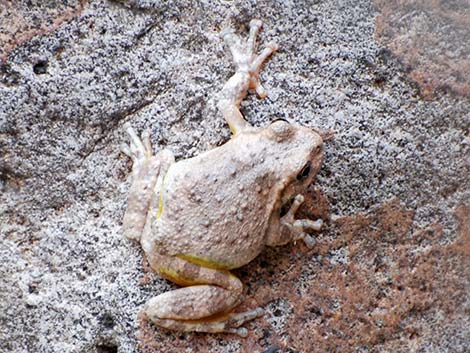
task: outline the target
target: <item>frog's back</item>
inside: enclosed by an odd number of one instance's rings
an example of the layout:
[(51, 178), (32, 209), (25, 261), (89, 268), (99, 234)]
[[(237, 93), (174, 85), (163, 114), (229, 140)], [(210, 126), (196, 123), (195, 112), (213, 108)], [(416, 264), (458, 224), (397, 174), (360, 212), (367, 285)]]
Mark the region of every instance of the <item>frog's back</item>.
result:
[(265, 158), (265, 145), (259, 142), (259, 137), (248, 135), (230, 140), (224, 145), (193, 158), (173, 164), (165, 178), (161, 214), (155, 223), (152, 232), (157, 251), (171, 255), (181, 255), (211, 266), (221, 268), (237, 268), (247, 263), (257, 256), (264, 246), (267, 224), (274, 206), (274, 191), (276, 178), (269, 165), (270, 161)]

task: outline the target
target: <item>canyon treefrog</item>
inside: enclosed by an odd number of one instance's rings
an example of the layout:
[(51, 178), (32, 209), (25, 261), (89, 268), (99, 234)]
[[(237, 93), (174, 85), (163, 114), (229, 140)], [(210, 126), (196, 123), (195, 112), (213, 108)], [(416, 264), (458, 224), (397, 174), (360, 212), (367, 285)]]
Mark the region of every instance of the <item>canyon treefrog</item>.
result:
[(133, 159), (133, 182), (130, 189), (127, 208), (123, 223), (125, 237), (140, 240), (152, 268), (164, 277), (184, 287), (158, 295), (149, 300), (144, 311), (156, 325), (175, 330), (207, 332), (228, 332), (246, 336), (248, 331), (239, 325), (264, 313), (260, 308), (245, 313), (230, 313), (241, 300), (243, 285), (239, 279), (228, 271), (251, 262), (266, 246), (275, 246), (301, 239), (310, 247), (314, 240), (303, 230), (307, 229), (320, 230), (322, 220), (294, 219), (294, 215), (303, 201), (302, 193), (312, 181), (321, 166), (323, 154), (321, 135), (309, 128), (278, 120), (263, 128), (252, 127), (242, 115), (238, 107), (250, 88), (255, 90), (261, 98), (267, 95), (259, 80), (259, 74), (262, 64), (278, 47), (271, 42), (259, 55), (255, 55), (255, 40), (262, 21), (251, 20), (249, 39), (243, 42), (231, 29), (221, 33), (232, 53), (237, 68), (220, 93), (218, 106), (233, 133), (231, 139), (223, 145), (192, 158), (175, 162), (172, 153), (164, 149), (154, 156), (147, 132), (140, 139), (128, 123), (126, 129), (130, 137), (130, 145), (123, 147), (123, 151)]

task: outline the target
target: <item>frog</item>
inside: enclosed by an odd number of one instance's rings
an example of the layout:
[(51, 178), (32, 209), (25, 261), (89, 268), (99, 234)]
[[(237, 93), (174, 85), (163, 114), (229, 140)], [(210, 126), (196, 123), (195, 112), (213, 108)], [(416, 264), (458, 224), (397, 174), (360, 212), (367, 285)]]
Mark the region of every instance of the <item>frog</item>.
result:
[(231, 138), (221, 145), (191, 158), (175, 161), (174, 155), (167, 148), (153, 154), (149, 133), (145, 131), (139, 136), (128, 122), (124, 126), (131, 142), (121, 147), (122, 151), (132, 159), (132, 182), (129, 190), (127, 207), (123, 221), (123, 232), (126, 237), (140, 242), (151, 268), (164, 278), (181, 287), (158, 295), (145, 302), (143, 312), (156, 326), (171, 330), (191, 332), (230, 333), (246, 338), (248, 331), (242, 324), (266, 314), (261, 307), (243, 312), (233, 312), (243, 300), (243, 283), (231, 271), (247, 264), (260, 254), (266, 246), (277, 246), (302, 240), (308, 248), (313, 248), (315, 240), (310, 233), (322, 229), (322, 220), (296, 219), (295, 214), (304, 201), (304, 194), (320, 169), (323, 159), (323, 140), (318, 130), (290, 122), (286, 119), (277, 119), (265, 127), (255, 127), (246, 120), (240, 110), (240, 103), (252, 89), (261, 99), (268, 95), (259, 78), (262, 65), (279, 48), (276, 43), (270, 41), (258, 55), (255, 42), (263, 23), (255, 18), (250, 22), (248, 39), (243, 39), (231, 27), (222, 31), (221, 36), (231, 51), (236, 70), (219, 92), (217, 106), (231, 130)]

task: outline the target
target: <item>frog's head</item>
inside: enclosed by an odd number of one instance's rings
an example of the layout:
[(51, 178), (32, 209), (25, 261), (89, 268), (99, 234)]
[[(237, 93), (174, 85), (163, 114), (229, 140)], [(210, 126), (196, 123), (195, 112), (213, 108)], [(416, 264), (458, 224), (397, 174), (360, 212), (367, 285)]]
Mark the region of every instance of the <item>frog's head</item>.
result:
[(321, 166), (323, 158), (323, 140), (320, 134), (309, 128), (290, 123), (284, 120), (276, 120), (267, 127), (265, 131), (268, 137), (275, 145), (273, 149), (273, 161), (276, 175), (277, 173), (278, 186), (281, 190), (281, 203), (286, 204), (299, 193), (304, 193), (307, 186), (311, 183), (318, 172)]

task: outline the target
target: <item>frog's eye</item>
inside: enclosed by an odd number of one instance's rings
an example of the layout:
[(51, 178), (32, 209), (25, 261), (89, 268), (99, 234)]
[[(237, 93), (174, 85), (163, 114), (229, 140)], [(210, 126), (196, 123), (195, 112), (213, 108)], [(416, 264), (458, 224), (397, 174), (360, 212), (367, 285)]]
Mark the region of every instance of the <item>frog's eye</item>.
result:
[(294, 131), (293, 127), (287, 120), (281, 119), (277, 119), (271, 123), (268, 129), (271, 131), (271, 136), (278, 142), (282, 142), (288, 139), (293, 135)]
[(308, 161), (301, 170), (298, 174), (296, 178), (300, 181), (303, 180), (309, 176), (311, 169), (311, 161)]
[(289, 124), (291, 124), (290, 121), (286, 120), (288, 119), (280, 118), (278, 118), (276, 119), (272, 121), (271, 120), (271, 124), (273, 124), (280, 121), (285, 122)]

